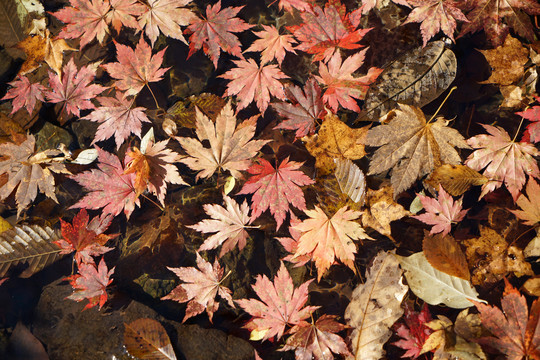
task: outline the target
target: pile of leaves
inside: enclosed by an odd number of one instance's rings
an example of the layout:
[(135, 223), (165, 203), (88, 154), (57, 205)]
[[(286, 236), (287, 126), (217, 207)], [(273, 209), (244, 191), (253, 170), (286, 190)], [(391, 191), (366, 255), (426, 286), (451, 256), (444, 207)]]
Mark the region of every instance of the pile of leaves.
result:
[[(256, 358), (278, 358), (284, 352), (297, 359), (384, 358), (386, 352), (403, 358), (486, 359), (501, 354), (510, 359), (540, 359), (540, 267), (540, 239), (535, 232), (540, 222), (540, 171), (538, 167), (540, 132), (540, 97), (537, 90), (540, 46), (538, 24), (540, 5), (534, 0), (504, 1), (383, 0), (344, 1), (288, 0), (236, 6), (238, 2), (175, 0), (69, 0), (62, 6), (44, 1), (28, 10), (19, 25), (23, 39), (8, 47), (23, 50), (26, 60), (15, 64), (3, 94), (0, 154), (0, 194), (5, 218), (16, 212), (17, 221), (39, 222), (45, 207), (47, 223), (60, 222), (61, 239), (55, 242), (64, 254), (73, 254), (73, 274), (65, 274), (74, 291), (68, 298), (106, 312), (112, 284), (130, 282), (114, 271), (136, 253), (158, 257), (165, 239), (183, 237), (172, 246), (181, 257), (160, 267), (160, 272), (178, 280), (170, 293), (153, 296), (160, 301), (175, 301), (186, 323), (207, 315), (210, 322), (226, 313), (241, 317), (243, 333), (260, 351)], [(55, 148), (40, 131), (48, 124), (67, 131), (78, 139)], [(189, 90), (197, 80), (177, 76), (186, 66), (206, 75), (199, 92)], [(146, 320), (128, 325), (135, 334), (160, 326)], [(147, 213), (158, 213), (157, 222), (139, 226)], [(345, 300), (331, 305), (322, 299), (331, 292)], [(258, 253), (253, 249), (273, 249), (278, 256)], [(138, 230), (140, 239), (128, 244), (129, 237)], [(111, 226), (118, 234), (105, 234)]]

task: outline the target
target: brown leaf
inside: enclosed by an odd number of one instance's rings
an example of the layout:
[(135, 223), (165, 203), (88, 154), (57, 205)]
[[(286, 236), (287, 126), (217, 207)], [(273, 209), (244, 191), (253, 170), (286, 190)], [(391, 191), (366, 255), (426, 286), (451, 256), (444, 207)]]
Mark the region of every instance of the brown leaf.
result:
[(125, 323), (124, 340), (125, 347), (129, 354), (140, 359), (165, 360), (177, 360), (169, 338), (164, 328), (158, 321), (147, 318), (143, 318), (134, 321), (129, 324)]
[(438, 189), (439, 183), (451, 196), (459, 196), (466, 192), (472, 186), (479, 186), (485, 184), (488, 180), (487, 178), (476, 171), (464, 165), (457, 165), (443, 164), (435, 169), (425, 182), (435, 189)]
[(503, 45), (499, 46), (492, 50), (479, 50), (486, 58), (492, 69), (492, 75), (486, 80), (479, 83), (488, 84), (510, 85), (515, 83), (521, 79), (524, 73), (524, 65), (529, 61), (529, 51), (524, 47), (520, 41), (508, 35)]
[(540, 276), (536, 276), (532, 278), (529, 278), (523, 285), (523, 289), (528, 295), (533, 296), (540, 297)]
[(516, 202), (521, 209), (522, 210), (518, 210), (510, 211), (514, 214), (520, 219), (523, 220), (526, 225), (533, 226), (540, 222), (540, 185), (530, 176), (526, 188), (527, 193), (527, 197), (522, 193), (519, 197)]
[(461, 278), (465, 280), (470, 280), (470, 275), (465, 255), (459, 245), (451, 235), (443, 236), (441, 233), (433, 236), (426, 234), (423, 241), (423, 251), (425, 256), (428, 261), (434, 268), (447, 274)]
[(214, 122), (222, 109), (226, 104), (225, 99), (216, 95), (208, 93), (203, 93), (199, 95), (193, 95), (186, 99), (181, 100), (177, 102), (167, 110), (167, 115), (179, 126), (194, 129), (196, 126), (196, 112), (195, 108), (197, 108), (205, 115)]
[(368, 189), (365, 204), (368, 209), (364, 211), (362, 218), (363, 227), (369, 227), (386, 236), (392, 239), (390, 223), (409, 215), (411, 213), (393, 200), (393, 190), (391, 186), (383, 186), (377, 190)]
[(364, 141), (369, 127), (354, 129), (349, 127), (344, 123), (334, 114), (328, 113), (325, 117), (318, 134), (308, 137), (304, 137), (305, 145), (308, 150), (316, 159), (316, 167), (324, 174), (332, 173), (336, 166), (333, 159), (336, 158), (343, 158), (353, 160), (357, 160), (365, 156)]

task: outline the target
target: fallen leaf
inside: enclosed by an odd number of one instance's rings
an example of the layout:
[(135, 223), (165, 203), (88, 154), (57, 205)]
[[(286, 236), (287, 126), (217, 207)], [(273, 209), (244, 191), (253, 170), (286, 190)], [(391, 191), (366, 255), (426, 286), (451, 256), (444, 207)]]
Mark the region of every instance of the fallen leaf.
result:
[(521, 194), (517, 199), (516, 203), (522, 210), (511, 210), (512, 213), (516, 215), (519, 219), (524, 220), (524, 224), (531, 226), (535, 226), (540, 220), (540, 186), (537, 181), (530, 177), (526, 187), (527, 197), (525, 194)]
[[(517, 112), (516, 114), (521, 116), (532, 123), (528, 124), (526, 130), (524, 134), (524, 139), (528, 138), (530, 142), (535, 143), (540, 142), (540, 105), (536, 105), (521, 112)], [(535, 96), (536, 102), (540, 104), (540, 96)]]
[(46, 102), (43, 96), (46, 91), (45, 87), (39, 83), (31, 83), (27, 77), (19, 75), (16, 80), (8, 83), (11, 87), (4, 96), (0, 100), (13, 99), (12, 104), (13, 108), (11, 114), (13, 114), (24, 106), (30, 115), (32, 114), (37, 101)]
[(529, 60), (529, 51), (524, 47), (520, 41), (509, 35), (506, 38), (503, 45), (491, 50), (479, 50), (486, 58), (492, 69), (492, 75), (486, 80), (479, 83), (488, 84), (510, 85), (519, 81), (524, 76), (524, 66)]
[(336, 166), (335, 175), (341, 190), (346, 195), (354, 202), (362, 206), (363, 206), (366, 193), (366, 180), (364, 174), (360, 168), (351, 161), (347, 159), (334, 159)]
[(424, 255), (428, 262), (436, 269), (449, 275), (458, 277), (465, 280), (470, 281), (471, 276), (468, 268), (467, 259), (461, 248), (451, 235), (437, 234), (435, 235), (426, 235), (423, 240), (423, 245), (422, 247)]
[(472, 186), (479, 186), (485, 184), (488, 180), (487, 178), (476, 171), (465, 165), (457, 165), (443, 164), (435, 169), (426, 180), (425, 183), (429, 185), (434, 189), (436, 189), (441, 185), (451, 196), (459, 196), (466, 192)]
[(102, 258), (98, 266), (93, 263), (81, 263), (78, 269), (78, 273), (67, 278), (74, 289), (73, 293), (66, 298), (68, 298), (79, 302), (87, 298), (89, 302), (83, 310), (99, 305), (100, 310), (107, 300), (107, 295), (106, 288), (110, 285), (113, 280), (110, 278), (114, 272), (115, 268), (109, 270), (103, 258)]
[(127, 351), (131, 356), (142, 359), (165, 360), (175, 360), (177, 359), (166, 331), (158, 321), (148, 318), (140, 318), (128, 324), (124, 322), (124, 345)]
[(253, 32), (260, 39), (255, 40), (245, 52), (261, 52), (261, 63), (264, 64), (273, 60), (275, 58), (281, 67), (282, 62), (285, 57), (286, 51), (296, 54), (292, 46), (296, 41), (292, 35), (280, 34), (278, 29), (272, 25), (268, 26), (261, 24), (263, 30), (259, 32)]
[(411, 358), (416, 359), (421, 355), (422, 349), (424, 344), (428, 338), (432, 331), (426, 324), (432, 320), (431, 314), (426, 303), (424, 303), (421, 311), (417, 313), (405, 301), (404, 306), (404, 322), (394, 324), (395, 332), (401, 339), (391, 344), (402, 349), (407, 350), (401, 357), (404, 358)]

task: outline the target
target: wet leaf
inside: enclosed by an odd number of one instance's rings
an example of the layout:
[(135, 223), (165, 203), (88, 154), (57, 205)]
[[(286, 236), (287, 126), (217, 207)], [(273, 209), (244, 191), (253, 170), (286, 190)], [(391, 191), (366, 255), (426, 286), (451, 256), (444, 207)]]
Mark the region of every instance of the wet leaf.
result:
[(489, 84), (510, 85), (515, 83), (523, 77), (524, 71), (524, 66), (529, 60), (529, 51), (524, 47), (520, 41), (508, 35), (503, 45), (491, 50), (479, 50), (486, 58), (492, 69), (492, 75), (486, 80), (480, 83)]
[(530, 177), (527, 184), (526, 189), (527, 197), (525, 194), (521, 194), (515, 203), (522, 209), (518, 210), (510, 211), (514, 214), (520, 219), (523, 220), (526, 225), (533, 226), (540, 222), (540, 186), (534, 178)]
[(157, 360), (175, 360), (177, 359), (166, 331), (158, 321), (147, 318), (143, 318), (134, 321), (129, 324), (125, 323), (124, 338), (124, 344), (129, 354), (140, 359)]
[(426, 180), (425, 183), (436, 189), (437, 189), (440, 184), (451, 196), (460, 196), (473, 186), (479, 186), (485, 184), (488, 180), (487, 178), (476, 171), (465, 165), (459, 165), (443, 164), (435, 169)]
[(451, 235), (436, 234), (438, 235), (427, 235), (424, 237), (422, 249), (427, 261), (436, 269), (449, 275), (458, 277), (468, 281), (470, 280), (470, 273), (469, 271), (466, 257), (461, 248)]
[(335, 176), (343, 193), (347, 194), (350, 198), (353, 201), (361, 206), (363, 205), (366, 193), (366, 181), (365, 176), (361, 169), (351, 161), (347, 159), (334, 159), (336, 165)]

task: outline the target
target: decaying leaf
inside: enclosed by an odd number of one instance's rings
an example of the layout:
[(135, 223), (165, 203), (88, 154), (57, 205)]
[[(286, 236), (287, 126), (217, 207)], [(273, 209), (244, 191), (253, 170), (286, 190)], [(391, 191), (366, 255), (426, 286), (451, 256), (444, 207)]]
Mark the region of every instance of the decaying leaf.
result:
[(451, 235), (437, 234), (435, 235), (427, 235), (424, 237), (422, 249), (427, 260), (434, 268), (447, 274), (461, 278), (468, 281), (470, 280), (470, 273), (469, 271), (466, 257), (459, 245)]
[(529, 51), (524, 47), (520, 41), (509, 35), (506, 38), (504, 44), (492, 50), (479, 50), (486, 58), (492, 68), (492, 73), (490, 77), (481, 83), (489, 84), (510, 85), (515, 83), (521, 79), (524, 73), (524, 66), (529, 60)]
[(348, 159), (339, 159), (334, 159), (336, 165), (335, 176), (342, 192), (348, 195), (351, 200), (361, 206), (363, 205), (366, 194), (366, 181), (365, 176), (358, 166)]
[[(201, 93), (203, 94), (189, 96), (188, 98), (180, 100), (167, 109), (166, 122), (168, 118), (180, 127), (195, 129), (196, 125), (196, 109), (199, 109), (202, 113), (213, 121), (215, 121), (217, 117), (227, 102), (222, 97), (209, 93)], [(163, 127), (165, 127), (165, 123), (164, 121)], [(176, 133), (168, 135), (176, 135)]]
[(447, 127), (448, 120), (440, 118), (433, 122), (427, 121), (422, 111), (418, 108), (411, 106), (399, 104), (400, 109), (397, 109), (388, 114), (389, 121), (388, 125), (379, 125), (369, 130), (366, 140), (366, 145), (380, 147), (375, 153), (370, 163), (368, 175), (377, 174), (391, 169), (391, 181), (395, 196), (406, 190), (419, 178), (430, 173), (437, 167), (444, 163), (458, 165), (462, 160), (454, 147), (463, 148), (469, 148), (463, 137), (457, 130)]
[(328, 112), (317, 134), (312, 136), (303, 138), (306, 147), (310, 153), (316, 160), (316, 167), (324, 174), (332, 173), (336, 166), (333, 159), (345, 159), (356, 160), (362, 158), (366, 154), (364, 150), (364, 144), (368, 130), (368, 127), (353, 129), (349, 127), (344, 123), (334, 114)]
[(454, 308), (464, 308), (474, 306), (471, 300), (480, 301), (478, 294), (469, 281), (444, 273), (434, 268), (428, 261), (422, 251), (407, 257), (398, 256), (401, 266), (405, 271), (405, 276), (410, 287), (414, 294), (429, 304), (434, 305), (442, 304)]
[(455, 78), (457, 69), (457, 61), (454, 53), (446, 47), (443, 41), (435, 41), (430, 43), (424, 48), (418, 48), (403, 55), (387, 67), (370, 87), (367, 93), (363, 111), (356, 120), (365, 120), (378, 121), (392, 109), (397, 108), (398, 103), (422, 107), (434, 100), (446, 90)]
[(382, 251), (374, 258), (372, 266), (367, 270), (365, 283), (360, 285), (354, 290), (351, 301), (345, 312), (345, 317), (347, 324), (354, 329), (350, 336), (352, 351), (356, 360), (378, 360), (384, 356), (383, 346), (393, 333), (390, 328), (403, 314), (401, 303), (409, 288), (402, 283), (402, 271), (399, 267), (399, 262), (393, 253)]
[(127, 350), (130, 355), (140, 359), (165, 360), (175, 360), (177, 359), (166, 331), (158, 321), (148, 318), (140, 318), (128, 324), (124, 323), (124, 344)]
[(457, 165), (443, 164), (435, 169), (424, 182), (436, 190), (440, 184), (451, 196), (459, 196), (466, 192), (472, 186), (479, 186), (485, 184), (488, 180), (487, 178), (476, 171), (465, 165)]

